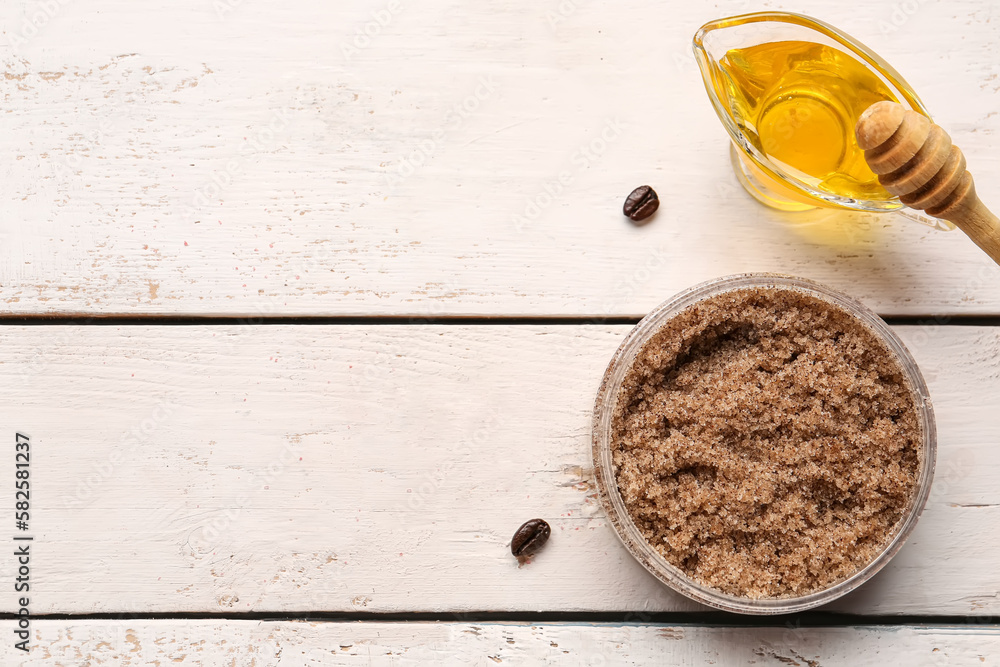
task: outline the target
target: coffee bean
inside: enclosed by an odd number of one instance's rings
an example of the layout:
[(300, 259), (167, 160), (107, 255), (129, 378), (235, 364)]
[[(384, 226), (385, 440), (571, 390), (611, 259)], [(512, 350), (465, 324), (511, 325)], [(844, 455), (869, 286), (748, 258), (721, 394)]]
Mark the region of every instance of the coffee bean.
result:
[(516, 530), (511, 542), (511, 551), (513, 555), (519, 558), (530, 556), (541, 548), (549, 538), (551, 531), (549, 524), (541, 519), (533, 519), (526, 522)]
[(655, 191), (649, 185), (643, 185), (632, 191), (626, 199), (623, 210), (624, 215), (635, 221), (641, 221), (652, 215), (657, 209), (659, 205), (659, 200)]

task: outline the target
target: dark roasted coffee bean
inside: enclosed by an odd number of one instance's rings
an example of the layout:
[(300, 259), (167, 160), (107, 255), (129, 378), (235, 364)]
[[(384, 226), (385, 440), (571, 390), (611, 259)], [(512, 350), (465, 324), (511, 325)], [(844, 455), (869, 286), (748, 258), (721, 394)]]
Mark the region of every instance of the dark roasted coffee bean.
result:
[(659, 200), (655, 191), (649, 185), (644, 185), (633, 190), (627, 198), (624, 205), (623, 210), (623, 214), (634, 221), (641, 221), (652, 215), (657, 209), (659, 205)]
[(551, 531), (549, 524), (541, 519), (531, 519), (518, 528), (511, 541), (511, 551), (513, 555), (519, 558), (530, 556), (541, 548), (549, 538)]

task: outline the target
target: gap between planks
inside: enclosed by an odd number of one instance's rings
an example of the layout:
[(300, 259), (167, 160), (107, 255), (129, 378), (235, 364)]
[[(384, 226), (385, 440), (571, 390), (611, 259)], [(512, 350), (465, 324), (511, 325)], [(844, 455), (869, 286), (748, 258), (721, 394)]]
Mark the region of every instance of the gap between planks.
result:
[[(32, 614), (32, 620), (57, 621), (151, 621), (196, 620), (237, 622), (241, 621), (357, 623), (460, 623), (483, 624), (502, 623), (538, 625), (545, 624), (644, 625), (686, 626), (690, 627), (837, 628), (866, 626), (879, 627), (913, 627), (974, 625), (979, 628), (1000, 630), (1000, 616), (916, 615), (880, 615), (870, 616), (819, 611), (782, 615), (745, 615), (720, 612), (522, 612), (482, 611), (460, 612), (403, 612), (399, 613), (302, 611), (298, 612), (230, 612), (219, 613), (199, 612), (113, 613), (76, 613)], [(18, 619), (17, 614), (0, 612), (0, 621)]]
[[(146, 326), (151, 325), (174, 326), (333, 325), (375, 326), (380, 325), (400, 326), (450, 325), (465, 326), (574, 326), (635, 325), (642, 319), (642, 315), (605, 317), (555, 316), (448, 316), (431, 318), (414, 316), (186, 316), (160, 315), (75, 315), (71, 316), (29, 315), (0, 315), (0, 326)], [(889, 326), (960, 326), (993, 327), (1000, 326), (1000, 315), (914, 315), (910, 316), (881, 316)]]

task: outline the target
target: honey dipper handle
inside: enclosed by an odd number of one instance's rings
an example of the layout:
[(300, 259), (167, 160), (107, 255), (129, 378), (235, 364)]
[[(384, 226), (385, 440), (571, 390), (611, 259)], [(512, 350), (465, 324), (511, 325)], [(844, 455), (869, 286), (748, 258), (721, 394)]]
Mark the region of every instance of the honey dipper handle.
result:
[(968, 203), (963, 202), (959, 205), (950, 208), (937, 216), (953, 223), (960, 229), (998, 264), (1000, 264), (1000, 219), (990, 211), (976, 195), (970, 178), (970, 195)]

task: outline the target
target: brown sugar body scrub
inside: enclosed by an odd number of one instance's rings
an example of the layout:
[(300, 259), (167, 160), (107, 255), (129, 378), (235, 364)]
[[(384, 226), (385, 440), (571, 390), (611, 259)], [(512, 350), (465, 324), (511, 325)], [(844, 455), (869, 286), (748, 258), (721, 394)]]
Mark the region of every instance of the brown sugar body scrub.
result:
[(743, 287), (711, 295), (677, 312), (646, 340), (623, 375), (610, 418), (610, 451), (617, 488), (632, 523), (661, 557), (697, 583), (733, 596), (755, 599), (794, 597), (822, 590), (858, 572), (883, 552), (914, 506), (924, 462), (924, 428), (916, 395), (901, 364), (876, 332), (845, 308), (800, 290), (773, 285)]

